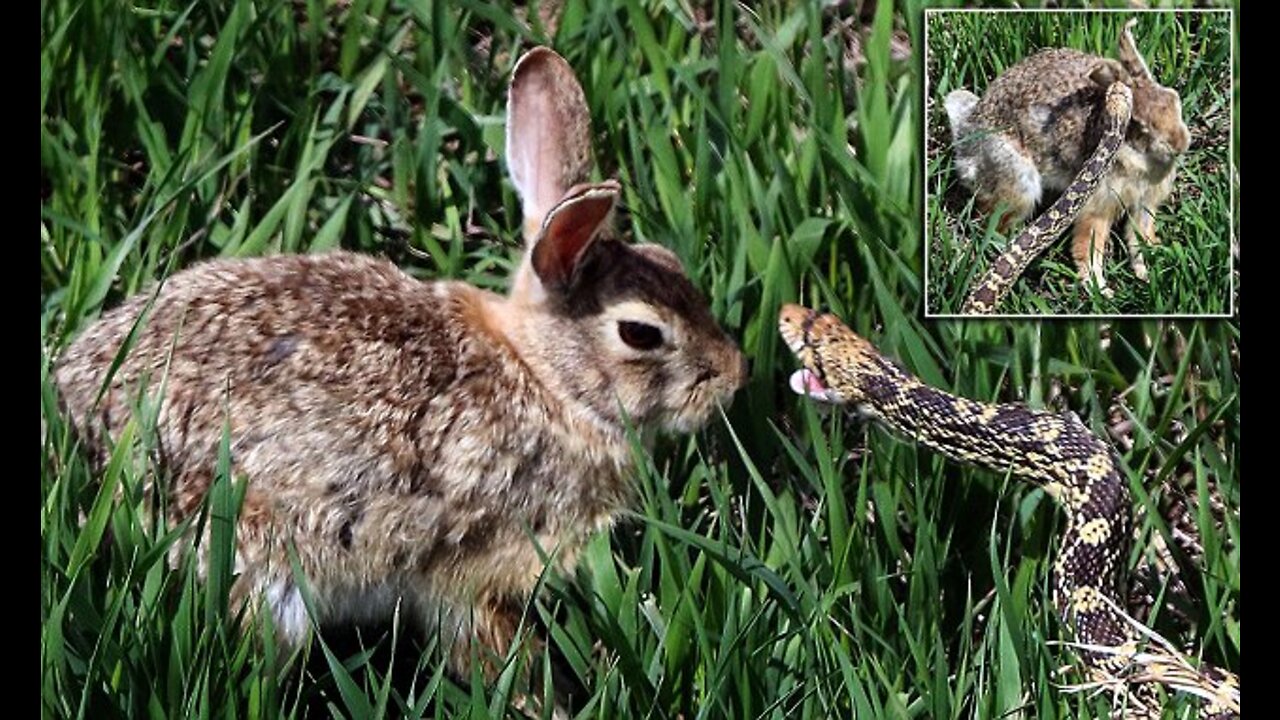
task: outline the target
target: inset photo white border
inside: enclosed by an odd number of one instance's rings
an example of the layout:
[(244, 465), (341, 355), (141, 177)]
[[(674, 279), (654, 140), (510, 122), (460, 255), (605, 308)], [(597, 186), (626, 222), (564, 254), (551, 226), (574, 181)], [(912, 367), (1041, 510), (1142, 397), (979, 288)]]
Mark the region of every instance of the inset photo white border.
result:
[[(924, 10), (923, 228), (926, 318), (1224, 318), (1234, 316), (1239, 277), (1235, 132), (1237, 80), (1235, 12), (1231, 9), (1155, 10)], [(1106, 125), (1106, 89), (1118, 79), (1129, 88), (1131, 114), (1122, 144), (1112, 153), (1097, 150)], [(989, 309), (974, 288), (995, 274), (1003, 296)], [(1078, 51), (1045, 56), (1005, 76), (1018, 63), (1055, 47)], [(952, 114), (962, 130), (961, 145), (952, 138)], [(1003, 78), (997, 96), (983, 97), (996, 78)], [(1124, 39), (1124, 28), (1132, 20), (1132, 45)], [(1032, 246), (1035, 258), (1017, 251)]]

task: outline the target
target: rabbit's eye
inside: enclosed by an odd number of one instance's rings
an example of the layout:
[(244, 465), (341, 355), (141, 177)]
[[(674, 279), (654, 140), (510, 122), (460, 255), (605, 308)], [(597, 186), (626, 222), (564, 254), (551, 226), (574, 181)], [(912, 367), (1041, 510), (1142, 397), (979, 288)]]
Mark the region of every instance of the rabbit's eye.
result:
[(630, 347), (641, 350), (654, 350), (663, 344), (663, 338), (661, 330), (657, 327), (644, 323), (628, 321), (619, 321), (618, 326), (619, 337)]

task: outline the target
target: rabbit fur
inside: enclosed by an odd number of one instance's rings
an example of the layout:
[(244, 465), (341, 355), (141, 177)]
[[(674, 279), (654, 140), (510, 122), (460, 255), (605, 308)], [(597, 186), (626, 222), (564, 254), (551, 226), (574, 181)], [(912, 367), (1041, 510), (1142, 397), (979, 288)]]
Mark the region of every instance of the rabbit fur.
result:
[(1031, 215), (1042, 199), (1050, 199), (1065, 190), (1098, 143), (1104, 125), (1103, 98), (1112, 82), (1123, 82), (1132, 89), (1133, 111), (1126, 138), (1112, 169), (1086, 203), (1073, 226), (1072, 255), (1082, 282), (1093, 282), (1106, 292), (1103, 262), (1112, 225), (1127, 214), (1125, 236), (1134, 275), (1146, 281), (1148, 274), (1139, 243), (1158, 244), (1154, 213), (1172, 192), (1176, 159), (1190, 147), (1190, 133), (1183, 120), (1179, 93), (1158, 83), (1138, 51), (1131, 31), (1138, 21), (1131, 18), (1120, 35), (1118, 61), (1064, 48), (1046, 49), (1014, 65), (994, 80), (981, 99), (964, 88), (950, 92), (944, 102), (954, 142), (954, 164), (960, 182), (974, 193), (980, 210), (989, 214), (1003, 206), (999, 227), (1002, 233)]
[[(512, 645), (526, 602), (551, 554), (566, 571), (588, 536), (611, 525), (627, 503), (632, 450), (624, 428), (684, 432), (696, 429), (747, 380), (747, 362), (713, 317), (673, 253), (656, 245), (628, 245), (613, 236), (609, 223), (620, 189), (615, 181), (586, 184), (591, 166), (590, 121), (583, 93), (568, 63), (548, 48), (535, 48), (518, 61), (508, 92), (508, 164), (523, 206), (526, 251), (506, 297), (459, 282), (420, 282), (383, 260), (347, 252), (205, 262), (168, 278), (155, 293), (136, 295), (92, 324), (67, 348), (54, 369), (61, 400), (81, 437), (101, 457), (128, 420), (139, 392), (158, 391), (157, 453), (170, 484), (168, 510), (175, 524), (197, 512), (211, 482), (225, 422), (235, 476), (248, 479), (238, 530), (233, 600), (263, 602), (287, 647), (303, 642), (311, 626), (286, 550), (292, 543), (322, 624), (389, 619), (398, 601), (429, 631), (439, 632), (455, 672), (467, 674), (473, 635), (500, 657)], [(113, 375), (110, 366), (141, 315), (133, 345)]]

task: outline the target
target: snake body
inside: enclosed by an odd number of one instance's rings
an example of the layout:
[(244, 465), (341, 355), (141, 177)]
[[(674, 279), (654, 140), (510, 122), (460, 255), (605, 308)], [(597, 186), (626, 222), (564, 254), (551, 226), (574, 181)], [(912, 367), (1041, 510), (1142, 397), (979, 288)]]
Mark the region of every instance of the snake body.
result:
[(1061, 235), (1074, 221), (1085, 204), (1106, 177), (1124, 140), (1132, 114), (1132, 90), (1122, 82), (1115, 82), (1108, 87), (1104, 102), (1105, 126), (1098, 145), (1064, 192), (1049, 208), (1025, 228), (995, 261), (969, 293), (962, 310), (963, 314), (989, 314), (995, 311), (1001, 300), (1031, 262)]
[(1153, 688), (1157, 683), (1196, 694), (1207, 700), (1200, 708), (1205, 718), (1231, 718), (1239, 715), (1239, 681), (1234, 675), (1210, 666), (1197, 669), (1171, 647), (1147, 648), (1143, 635), (1123, 610), (1121, 580), (1132, 530), (1128, 485), (1112, 448), (1091, 432), (1075, 414), (1046, 412), (1015, 403), (989, 404), (962, 398), (927, 385), (888, 359), (834, 316), (791, 304), (782, 309), (778, 326), (784, 340), (804, 368), (793, 377), (793, 389), (825, 401), (856, 406), (896, 432), (953, 459), (1027, 480), (1044, 488), (1064, 509), (1067, 520), (1054, 570), (1054, 605), (1073, 635), (1092, 682), (1128, 689), (1128, 717), (1159, 717), (1159, 699)]

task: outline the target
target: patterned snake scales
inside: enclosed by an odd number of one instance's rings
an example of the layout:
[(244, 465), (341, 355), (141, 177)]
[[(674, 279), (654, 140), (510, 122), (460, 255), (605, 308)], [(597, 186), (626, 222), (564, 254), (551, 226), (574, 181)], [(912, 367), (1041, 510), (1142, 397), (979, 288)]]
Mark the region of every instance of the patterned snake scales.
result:
[(1068, 228), (1114, 164), (1117, 152), (1124, 140), (1132, 112), (1132, 90), (1123, 83), (1115, 82), (1108, 87), (1105, 99), (1105, 113), (1106, 125), (1098, 146), (1068, 187), (1049, 209), (1028, 225), (988, 269), (984, 276), (971, 290), (962, 309), (963, 314), (991, 314), (999, 305), (1001, 300), (1028, 265)]
[(1157, 683), (1202, 697), (1201, 717), (1219, 719), (1239, 716), (1239, 680), (1235, 675), (1203, 664), (1198, 670), (1172, 646), (1127, 616), (1122, 609), (1121, 575), (1132, 530), (1128, 485), (1110, 447), (1090, 431), (1076, 415), (1035, 410), (1016, 403), (986, 404), (955, 396), (925, 384), (896, 365), (832, 315), (789, 304), (780, 311), (779, 333), (803, 367), (792, 376), (792, 389), (825, 402), (857, 406), (898, 433), (948, 457), (1000, 473), (1007, 473), (1040, 485), (1065, 509), (1067, 520), (1058, 557), (1054, 565), (1054, 603), (1066, 625), (1070, 627), (1091, 681), (1099, 687), (1126, 688), (1125, 717), (1160, 717), (1160, 701), (1154, 687)]

